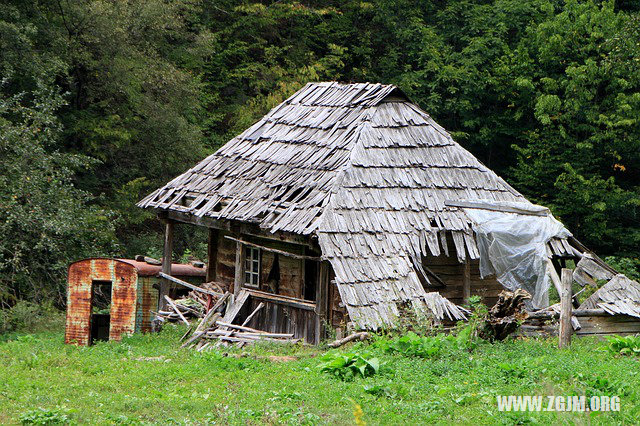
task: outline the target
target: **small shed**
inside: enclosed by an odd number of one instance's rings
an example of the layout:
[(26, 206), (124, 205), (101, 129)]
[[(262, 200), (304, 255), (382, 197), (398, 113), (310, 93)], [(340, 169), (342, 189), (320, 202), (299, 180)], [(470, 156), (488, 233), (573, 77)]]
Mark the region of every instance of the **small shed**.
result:
[[(77, 261), (70, 265), (68, 275), (66, 332), (65, 343), (89, 345), (95, 340), (120, 340), (123, 335), (129, 335), (135, 332), (147, 332), (151, 330), (152, 311), (158, 308), (159, 279), (156, 275), (161, 271), (161, 266), (129, 259), (91, 258)], [(187, 264), (172, 264), (173, 275), (195, 284), (203, 284), (206, 274), (206, 268)], [(176, 297), (183, 288), (171, 288), (169, 293)]]

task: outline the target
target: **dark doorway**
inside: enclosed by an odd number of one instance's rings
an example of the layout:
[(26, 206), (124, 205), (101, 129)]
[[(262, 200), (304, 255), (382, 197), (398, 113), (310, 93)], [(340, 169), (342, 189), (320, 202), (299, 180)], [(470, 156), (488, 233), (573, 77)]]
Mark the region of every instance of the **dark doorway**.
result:
[(96, 340), (109, 340), (111, 303), (112, 285), (112, 281), (102, 281), (94, 280), (92, 283), (91, 310), (91, 337), (90, 342), (92, 343)]
[(311, 260), (305, 260), (304, 271), (304, 299), (311, 301), (316, 301), (316, 292), (318, 277), (318, 262)]

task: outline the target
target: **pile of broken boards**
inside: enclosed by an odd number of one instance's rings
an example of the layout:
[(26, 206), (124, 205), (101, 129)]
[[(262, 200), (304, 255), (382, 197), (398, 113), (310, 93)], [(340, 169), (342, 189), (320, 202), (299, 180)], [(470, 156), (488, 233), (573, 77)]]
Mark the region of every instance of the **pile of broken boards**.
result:
[[(573, 272), (573, 280), (584, 288), (573, 295), (573, 305), (574, 309), (571, 321), (574, 332), (579, 335), (588, 335), (633, 334), (640, 333), (640, 283), (618, 273), (596, 256), (585, 252)], [(560, 308), (559, 303), (534, 312), (530, 312), (526, 321), (522, 327), (523, 335), (548, 334), (557, 334), (557, 328), (555, 324), (548, 324), (560, 316)], [(579, 305), (576, 296), (588, 287), (598, 288), (594, 293)], [(599, 287), (602, 281), (607, 282)]]
[(157, 312), (154, 320), (155, 328), (159, 328), (165, 322), (177, 322), (181, 321), (189, 324), (187, 319), (199, 319), (204, 317), (208, 308), (219, 299), (219, 296), (212, 296), (213, 294), (222, 295), (222, 291), (216, 283), (205, 283), (200, 287), (210, 294), (197, 291), (192, 291), (188, 293), (186, 297), (174, 300), (167, 296), (163, 296), (168, 305), (166, 310), (161, 310)]
[[(292, 344), (301, 342), (301, 339), (294, 339), (293, 334), (277, 333), (272, 333), (248, 327), (252, 319), (265, 305), (260, 303), (241, 325), (230, 323), (237, 313), (237, 308), (243, 306), (242, 296), (234, 305), (232, 295), (228, 292), (223, 295), (201, 320), (195, 328), (191, 328), (181, 337), (182, 347), (194, 348), (199, 351), (203, 351), (213, 347), (233, 345), (240, 347), (258, 342), (265, 342), (288, 343)], [(223, 311), (227, 311), (223, 318), (222, 314)]]

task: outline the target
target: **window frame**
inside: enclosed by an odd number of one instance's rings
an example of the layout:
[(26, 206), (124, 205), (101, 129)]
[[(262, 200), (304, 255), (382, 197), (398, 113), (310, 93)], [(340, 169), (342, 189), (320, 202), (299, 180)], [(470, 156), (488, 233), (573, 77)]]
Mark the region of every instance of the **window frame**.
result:
[(259, 289), (260, 285), (261, 252), (260, 248), (249, 246), (245, 246), (244, 261), (244, 286)]

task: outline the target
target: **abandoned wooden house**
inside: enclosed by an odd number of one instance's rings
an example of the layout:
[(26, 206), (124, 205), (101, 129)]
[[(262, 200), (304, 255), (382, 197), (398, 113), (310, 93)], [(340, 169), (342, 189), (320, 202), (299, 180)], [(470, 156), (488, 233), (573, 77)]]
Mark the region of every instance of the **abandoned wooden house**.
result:
[[(157, 310), (160, 285), (157, 276), (161, 266), (140, 260), (101, 258), (90, 258), (74, 262), (69, 266), (67, 289), (67, 311), (65, 335), (65, 343), (81, 345), (89, 345), (96, 340), (121, 340), (122, 336), (138, 332), (146, 332), (151, 330), (152, 310)], [(172, 271), (175, 276), (197, 285), (203, 283), (207, 269), (189, 264), (172, 264)], [(168, 289), (173, 298), (185, 291), (184, 287), (175, 286)]]
[[(531, 203), (455, 141), (443, 128), (392, 85), (323, 83), (309, 83), (215, 153), (139, 202), (139, 207), (155, 209), (166, 225), (164, 273), (170, 273), (173, 231), (177, 222), (209, 228), (208, 281), (214, 281), (232, 291), (236, 297), (229, 321), (241, 322), (260, 302), (267, 306), (251, 319), (251, 326), (267, 331), (291, 333), (310, 342), (318, 342), (324, 335), (326, 326), (371, 329), (394, 326), (402, 315), (429, 315), (437, 319), (464, 319), (464, 311), (455, 305), (465, 303), (471, 295), (480, 295), (487, 304), (492, 304), (504, 287), (495, 277), (481, 277), (479, 247), (469, 209), (479, 209), (517, 215), (549, 216), (548, 212), (536, 210)], [(569, 259), (578, 261), (587, 250), (568, 233), (548, 239), (545, 269), (556, 284), (558, 269)]]

